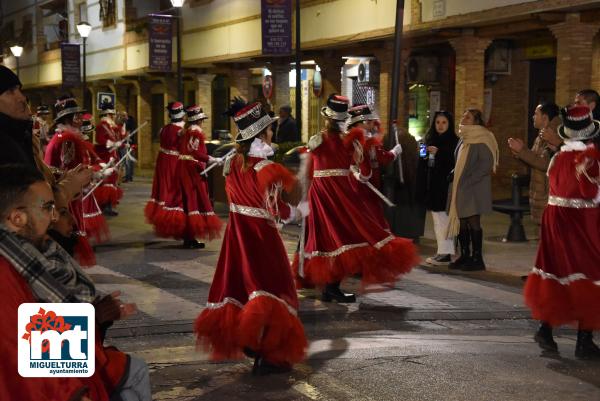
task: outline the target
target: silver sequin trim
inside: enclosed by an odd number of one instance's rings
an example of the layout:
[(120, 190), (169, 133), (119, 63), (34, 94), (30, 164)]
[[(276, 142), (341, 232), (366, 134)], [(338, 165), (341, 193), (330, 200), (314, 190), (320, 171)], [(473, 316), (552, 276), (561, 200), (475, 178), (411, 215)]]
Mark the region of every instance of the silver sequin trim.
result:
[(341, 176), (348, 176), (349, 174), (349, 170), (347, 169), (326, 169), (324, 170), (315, 170), (313, 176), (313, 177), (318, 178), (326, 177)]
[[(567, 285), (572, 282), (580, 280), (584, 280), (589, 279), (582, 273), (578, 273), (572, 274), (568, 276), (560, 278), (553, 274), (544, 271), (536, 267), (532, 268), (532, 273), (540, 276), (544, 279), (551, 279), (556, 281), (563, 285)], [(593, 284), (600, 286), (600, 280), (598, 281), (593, 281)]]
[(366, 243), (361, 243), (355, 244), (345, 245), (339, 248), (334, 251), (329, 252), (321, 251), (314, 251), (310, 253), (305, 254), (305, 258), (309, 259), (313, 257), (334, 257), (338, 256), (343, 253), (352, 249), (369, 246), (369, 244), (365, 242)]
[(573, 198), (566, 198), (554, 196), (549, 196), (548, 205), (563, 207), (580, 209), (581, 208), (596, 208), (600, 206), (593, 201), (593, 200)]
[(97, 212), (88, 214), (84, 213), (83, 216), (85, 218), (91, 218), (96, 217), (103, 214), (102, 213), (101, 211)]
[(261, 218), (269, 220), (273, 220), (272, 215), (265, 209), (258, 208), (235, 204), (231, 203), (229, 206), (229, 212), (236, 213), (252, 217)]
[(179, 155), (179, 160), (183, 160), (190, 161), (199, 162), (193, 156), (189, 155)]
[(374, 246), (378, 250), (384, 247), (384, 246), (395, 238), (392, 234), (384, 239), (376, 243)]
[(179, 156), (179, 152), (177, 151), (166, 149), (165, 149), (161, 147), (159, 151), (165, 154), (175, 156)]
[(247, 128), (239, 131), (239, 136), (241, 136), (243, 140), (250, 138), (258, 134), (263, 131), (266, 127), (274, 121), (268, 114), (262, 117)]
[(189, 212), (188, 215), (197, 215), (208, 216), (212, 216), (216, 214), (213, 212), (207, 212), (191, 211), (193, 212)]
[(261, 171), (260, 170), (268, 165), (273, 163), (272, 161), (268, 160), (263, 160), (255, 164), (254, 169), (257, 172)]
[[(288, 312), (294, 316), (297, 316), (297, 312), (295, 309), (282, 299), (266, 291), (259, 290), (253, 292), (249, 295), (248, 300), (249, 301), (260, 296), (266, 296), (271, 298), (280, 302), (287, 308)], [(207, 308), (212, 309), (216, 309), (224, 306), (229, 303), (233, 304), (241, 309), (245, 306), (239, 301), (235, 299), (230, 297), (226, 297), (222, 302), (216, 303), (207, 302)]]

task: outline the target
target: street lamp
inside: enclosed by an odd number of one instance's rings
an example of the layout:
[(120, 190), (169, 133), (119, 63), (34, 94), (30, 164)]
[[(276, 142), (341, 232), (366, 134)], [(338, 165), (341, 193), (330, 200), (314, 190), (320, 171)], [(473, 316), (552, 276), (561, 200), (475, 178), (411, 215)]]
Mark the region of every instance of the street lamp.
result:
[(18, 45), (13, 45), (15, 46), (11, 46), (10, 49), (13, 55), (16, 59), (16, 65), (17, 75), (19, 78), (19, 59), (22, 54), (23, 50), (23, 47)]
[(171, 0), (172, 6), (176, 9), (177, 27), (177, 89), (178, 101), (184, 102), (183, 95), (183, 81), (182, 77), (181, 50), (181, 38), (182, 34), (181, 25), (182, 25), (181, 20), (182, 18), (181, 13), (181, 9), (185, 1), (186, 0)]
[(87, 97), (87, 86), (86, 81), (87, 77), (86, 66), (86, 41), (93, 27), (88, 23), (82, 20), (77, 26), (78, 31), (83, 40), (83, 70), (82, 89), (83, 105), (85, 109), (88, 106), (86, 101)]

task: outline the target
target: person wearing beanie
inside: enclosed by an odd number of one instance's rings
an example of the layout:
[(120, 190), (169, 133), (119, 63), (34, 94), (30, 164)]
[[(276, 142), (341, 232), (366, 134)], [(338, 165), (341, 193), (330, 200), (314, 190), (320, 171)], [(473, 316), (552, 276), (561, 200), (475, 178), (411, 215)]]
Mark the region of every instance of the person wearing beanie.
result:
[(0, 65), (0, 165), (13, 163), (27, 166), (41, 172), (50, 185), (57, 184), (68, 200), (72, 199), (80, 192), (81, 188), (89, 184), (92, 174), (91, 170), (79, 167), (65, 172), (57, 181), (48, 167), (44, 163), (39, 139), (32, 134), (33, 124), (32, 115), (25, 96), (21, 90), (22, 85), (17, 75), (5, 66)]

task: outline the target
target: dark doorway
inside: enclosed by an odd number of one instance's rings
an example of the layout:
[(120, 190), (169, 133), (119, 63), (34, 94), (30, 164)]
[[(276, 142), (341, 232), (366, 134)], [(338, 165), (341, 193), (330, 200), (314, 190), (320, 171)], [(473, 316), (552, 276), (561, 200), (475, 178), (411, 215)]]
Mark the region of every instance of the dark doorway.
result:
[(230, 101), (230, 91), (229, 84), (225, 76), (217, 75), (212, 83), (212, 115), (209, 117), (213, 119), (212, 131), (212, 139), (219, 139), (220, 130), (229, 132), (230, 128), (230, 117), (223, 114), (228, 108)]
[(529, 93), (528, 133), (528, 139), (529, 147), (531, 147), (538, 133), (533, 126), (532, 116), (537, 106), (543, 102), (555, 102), (556, 66), (556, 59), (550, 59), (530, 60)]

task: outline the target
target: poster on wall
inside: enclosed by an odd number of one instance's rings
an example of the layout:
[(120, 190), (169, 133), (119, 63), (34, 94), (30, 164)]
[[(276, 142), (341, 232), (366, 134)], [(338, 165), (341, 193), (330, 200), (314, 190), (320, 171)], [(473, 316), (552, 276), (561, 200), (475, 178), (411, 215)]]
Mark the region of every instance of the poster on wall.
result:
[(262, 90), (263, 95), (266, 99), (270, 99), (272, 98), (273, 90), (273, 80), (271, 75), (267, 75), (263, 77)]
[(436, 112), (440, 111), (441, 107), (441, 92), (439, 91), (431, 91), (429, 97), (429, 106), (430, 114), (432, 115)]
[(262, 41), (262, 55), (281, 55), (291, 53), (291, 48), (292, 36), (291, 32), (292, 26), (291, 18), (292, 14), (292, 0), (261, 0)]
[(149, 34), (149, 68), (158, 71), (169, 72), (172, 68), (172, 16), (156, 15), (149, 15), (149, 22), (148, 30)]
[(418, 97), (416, 93), (409, 93), (408, 100), (408, 110), (409, 118), (418, 118), (418, 110), (417, 105)]
[(62, 82), (64, 87), (75, 87), (81, 85), (80, 49), (80, 44), (61, 43), (61, 58)]

